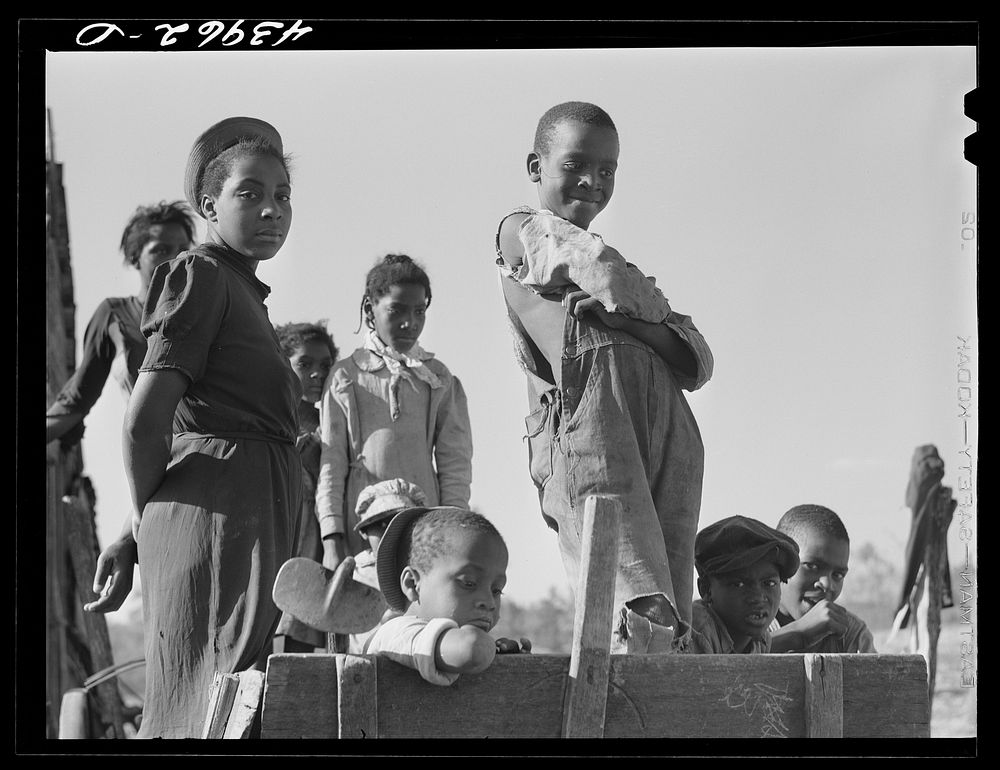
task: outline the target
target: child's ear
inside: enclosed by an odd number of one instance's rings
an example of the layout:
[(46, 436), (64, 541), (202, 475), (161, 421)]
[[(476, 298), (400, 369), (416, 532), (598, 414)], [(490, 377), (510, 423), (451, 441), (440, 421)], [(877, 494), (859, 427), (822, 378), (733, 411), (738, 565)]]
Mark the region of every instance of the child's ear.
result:
[(419, 600), (419, 587), (420, 577), (418, 571), (411, 566), (407, 565), (402, 571), (400, 577), (400, 587), (403, 593), (411, 603)]
[(533, 183), (539, 182), (541, 178), (540, 157), (536, 152), (532, 151), (527, 156), (526, 164), (529, 177)]
[(201, 213), (206, 220), (214, 223), (218, 221), (218, 216), (215, 207), (215, 202), (213, 198), (207, 194), (202, 196), (200, 204)]
[(707, 603), (711, 603), (711, 588), (709, 579), (705, 577), (698, 577), (697, 581), (697, 585), (701, 598)]

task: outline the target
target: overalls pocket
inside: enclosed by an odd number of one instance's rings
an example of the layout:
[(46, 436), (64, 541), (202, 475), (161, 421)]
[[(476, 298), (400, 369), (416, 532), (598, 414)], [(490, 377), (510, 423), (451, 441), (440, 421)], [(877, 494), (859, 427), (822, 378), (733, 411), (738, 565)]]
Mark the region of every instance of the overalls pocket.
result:
[(525, 438), (528, 444), (529, 460), (529, 473), (536, 486), (541, 489), (552, 475), (552, 418), (556, 412), (553, 402), (543, 394), (541, 406), (529, 414), (525, 419), (526, 431)]

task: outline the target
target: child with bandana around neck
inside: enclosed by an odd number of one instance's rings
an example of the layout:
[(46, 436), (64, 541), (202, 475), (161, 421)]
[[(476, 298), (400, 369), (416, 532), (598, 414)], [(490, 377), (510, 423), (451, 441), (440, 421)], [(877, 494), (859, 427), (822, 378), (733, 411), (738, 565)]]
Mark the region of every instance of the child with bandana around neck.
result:
[(345, 556), (358, 554), (368, 546), (356, 529), (356, 501), (364, 488), (383, 479), (404, 478), (423, 489), (428, 507), (443, 505), (467, 508), (470, 499), (472, 442), (466, 395), (461, 383), (434, 354), (424, 350), (418, 342), (432, 296), (429, 278), (423, 268), (407, 255), (391, 253), (377, 262), (368, 273), (360, 310), (368, 330), (364, 344), (334, 366), (320, 402), (320, 465), (316, 504), (323, 545), (323, 565), (335, 570)]

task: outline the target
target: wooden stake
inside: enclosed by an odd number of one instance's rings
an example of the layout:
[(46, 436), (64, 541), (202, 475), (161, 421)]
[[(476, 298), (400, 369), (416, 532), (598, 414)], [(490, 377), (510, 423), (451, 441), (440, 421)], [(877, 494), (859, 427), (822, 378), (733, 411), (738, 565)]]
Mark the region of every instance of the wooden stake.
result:
[(586, 499), (579, 583), (577, 590), (573, 641), (563, 711), (562, 738), (603, 737), (608, 691), (608, 676), (610, 668), (610, 648), (616, 573), (618, 565), (622, 508), (620, 499), (607, 496), (592, 496)]
[(810, 653), (803, 656), (805, 671), (805, 692), (804, 709), (806, 736), (812, 738), (843, 738), (843, 684), (842, 663), (840, 657), (827, 655)]

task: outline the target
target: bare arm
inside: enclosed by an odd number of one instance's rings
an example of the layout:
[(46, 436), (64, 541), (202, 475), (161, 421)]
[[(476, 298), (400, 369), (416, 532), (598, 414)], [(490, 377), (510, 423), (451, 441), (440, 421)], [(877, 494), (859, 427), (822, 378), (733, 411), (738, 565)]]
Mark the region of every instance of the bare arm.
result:
[(140, 372), (126, 410), (123, 428), (123, 453), (126, 475), (129, 485), (133, 507), (132, 531), (135, 540), (145, 504), (163, 480), (170, 455), (172, 440), (172, 427), (174, 412), (189, 384), (188, 378), (176, 369)]
[(435, 664), (439, 671), (450, 673), (478, 673), (484, 671), (492, 662), (497, 652), (496, 642), (489, 634), (473, 625), (465, 625), (457, 628), (452, 628), (446, 631), (439, 637), (435, 653)]
[(772, 634), (771, 652), (796, 652), (805, 650), (829, 635), (842, 636), (847, 628), (847, 620), (846, 611), (839, 605), (824, 599), (819, 602), (800, 618), (785, 625)]
[(46, 444), (58, 439), (82, 421), (84, 415), (77, 413), (67, 413), (55, 415), (47, 415), (46, 432)]
[(664, 324), (658, 324), (633, 319), (619, 313), (608, 313), (600, 301), (588, 295), (583, 291), (567, 293), (564, 301), (569, 311), (579, 318), (586, 312), (593, 312), (608, 327), (621, 330), (649, 345), (667, 365), (693, 378), (697, 372), (697, 362), (691, 350), (675, 331)]

